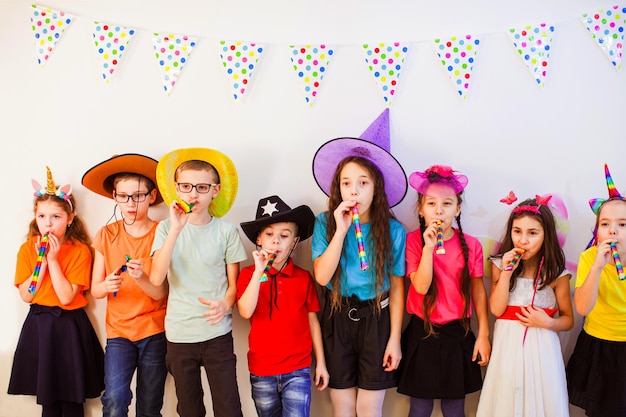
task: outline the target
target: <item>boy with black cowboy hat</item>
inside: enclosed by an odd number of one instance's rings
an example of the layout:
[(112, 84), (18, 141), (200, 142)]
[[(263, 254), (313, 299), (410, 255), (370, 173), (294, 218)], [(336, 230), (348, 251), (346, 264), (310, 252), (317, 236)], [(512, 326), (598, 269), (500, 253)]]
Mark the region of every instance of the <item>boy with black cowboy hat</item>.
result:
[(319, 321), (316, 314), (320, 309), (315, 283), (309, 272), (295, 265), (291, 258), (291, 254), (298, 242), (311, 236), (316, 217), (308, 206), (302, 205), (292, 209), (276, 195), (259, 200), (255, 221), (240, 223), (244, 233), (258, 248), (252, 252), (255, 264), (242, 269), (237, 282), (238, 309), (241, 316), (250, 319), (249, 349), (248, 356), (252, 394), (259, 416), (272, 415), (296, 417), (308, 417), (310, 413), (311, 389), (311, 379), (310, 370), (312, 349), (316, 357), (315, 384), (320, 392), (327, 386), (329, 378), (325, 362)]

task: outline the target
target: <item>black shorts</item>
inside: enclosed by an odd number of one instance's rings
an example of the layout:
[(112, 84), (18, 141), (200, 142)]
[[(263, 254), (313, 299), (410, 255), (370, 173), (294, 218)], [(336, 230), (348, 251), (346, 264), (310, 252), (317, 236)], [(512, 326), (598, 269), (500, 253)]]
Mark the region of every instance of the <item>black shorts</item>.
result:
[(378, 390), (396, 387), (396, 371), (385, 372), (383, 366), (383, 358), (390, 335), (390, 315), (388, 306), (389, 298), (385, 296), (381, 302), (381, 311), (379, 316), (369, 302), (359, 302), (352, 299), (343, 299), (349, 304), (341, 310), (330, 315), (330, 302), (325, 303), (321, 321), (324, 350), (327, 368), (330, 375), (329, 388), (344, 389), (356, 387), (369, 390)]

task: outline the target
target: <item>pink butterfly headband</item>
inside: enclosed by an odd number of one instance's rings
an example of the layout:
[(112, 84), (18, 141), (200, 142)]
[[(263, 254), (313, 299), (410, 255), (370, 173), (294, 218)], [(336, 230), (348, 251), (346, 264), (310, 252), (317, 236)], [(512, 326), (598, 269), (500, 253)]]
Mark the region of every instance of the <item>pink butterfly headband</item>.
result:
[[(537, 195), (536, 194), (535, 198), (537, 205), (521, 205), (514, 208), (513, 211), (514, 213), (529, 212), (536, 214), (540, 214), (540, 206), (547, 205), (552, 197), (550, 194), (544, 197)], [(504, 198), (499, 200), (501, 202), (510, 205), (517, 201), (517, 197), (513, 191), (510, 191), (508, 195)]]
[(57, 188), (53, 179), (50, 168), (46, 165), (47, 175), (47, 182), (46, 187), (42, 187), (36, 180), (32, 179), (32, 184), (35, 190), (34, 195), (35, 199), (46, 194), (50, 195), (54, 195), (69, 203), (71, 209), (73, 212), (73, 205), (70, 198), (72, 192), (72, 188), (70, 184), (66, 184), (62, 186), (57, 189)]

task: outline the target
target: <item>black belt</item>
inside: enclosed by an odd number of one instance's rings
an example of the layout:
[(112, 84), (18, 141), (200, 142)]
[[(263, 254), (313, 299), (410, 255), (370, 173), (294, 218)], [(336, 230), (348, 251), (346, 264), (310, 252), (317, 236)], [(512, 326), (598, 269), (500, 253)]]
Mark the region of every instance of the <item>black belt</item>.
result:
[[(364, 318), (368, 317), (374, 312), (375, 308), (372, 303), (368, 302), (361, 306), (348, 307), (347, 315), (350, 320), (357, 322)], [(383, 309), (389, 306), (389, 298), (386, 294), (380, 302), (380, 308)]]

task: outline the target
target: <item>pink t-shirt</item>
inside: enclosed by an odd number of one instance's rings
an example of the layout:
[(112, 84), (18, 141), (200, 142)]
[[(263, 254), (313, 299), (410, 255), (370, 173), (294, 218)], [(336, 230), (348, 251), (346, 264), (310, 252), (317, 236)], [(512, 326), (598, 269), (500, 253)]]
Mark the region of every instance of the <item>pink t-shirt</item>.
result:
[[(430, 316), (431, 322), (440, 325), (462, 318), (464, 301), (461, 290), (461, 282), (464, 259), (458, 230), (454, 229), (454, 236), (444, 242), (446, 254), (436, 254), (433, 250), (433, 265), (438, 294), (434, 309)], [(467, 243), (469, 252), (468, 257), (468, 266), (471, 279), (482, 279), (484, 272), (484, 263), (482, 247), (479, 241), (471, 236), (465, 234), (465, 239)], [(418, 268), (422, 254), (421, 230), (417, 229), (407, 234), (406, 251), (406, 273), (407, 277)], [(418, 294), (411, 284), (410, 286), (407, 301), (407, 311), (423, 319), (423, 305), (424, 295)], [(469, 317), (472, 311), (470, 302)]]

